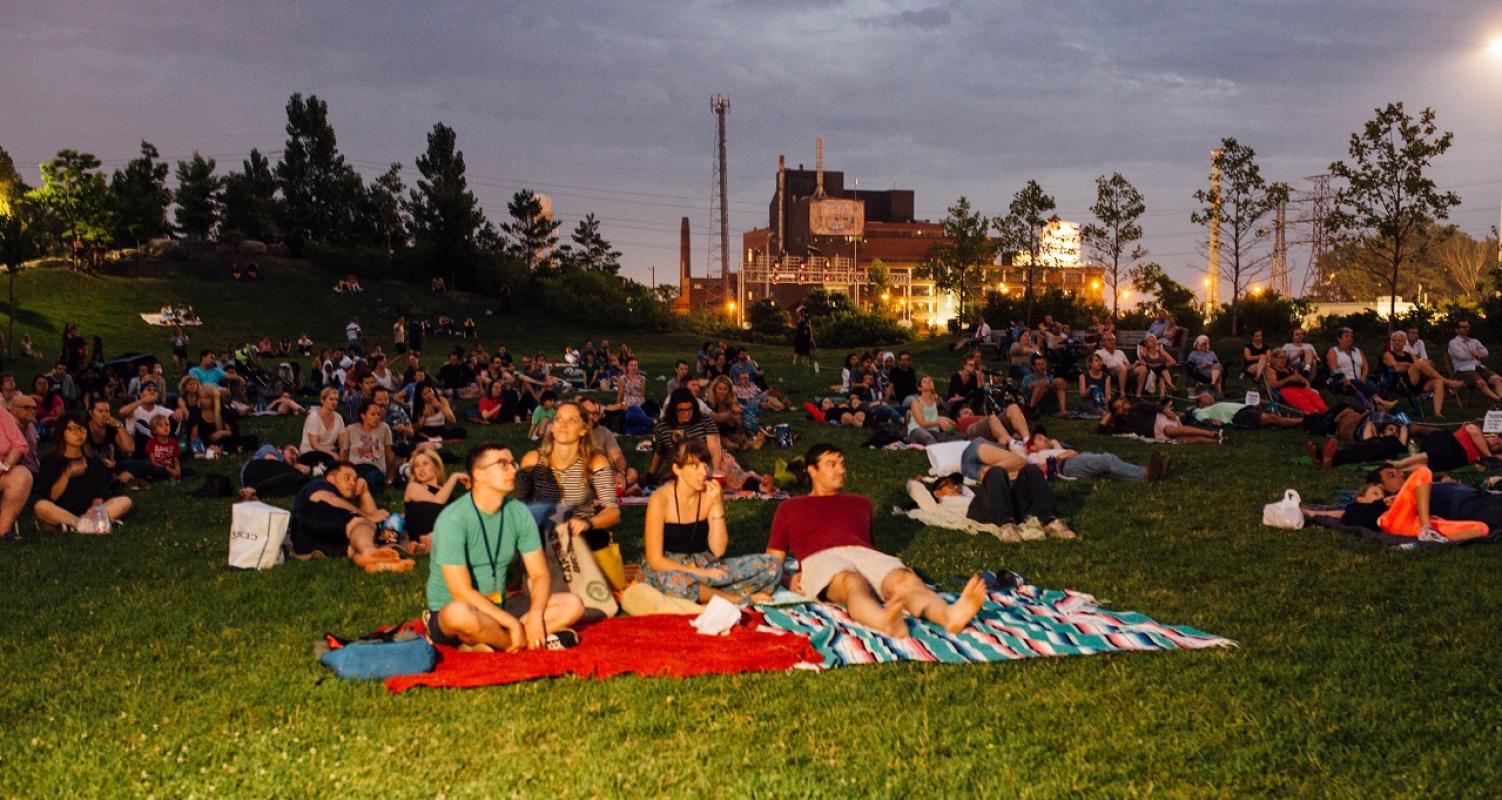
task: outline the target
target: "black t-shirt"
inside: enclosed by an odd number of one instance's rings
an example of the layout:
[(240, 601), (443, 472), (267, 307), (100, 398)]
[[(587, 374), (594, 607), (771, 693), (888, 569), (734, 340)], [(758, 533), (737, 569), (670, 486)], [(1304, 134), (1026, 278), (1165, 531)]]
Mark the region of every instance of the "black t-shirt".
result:
[[(110, 497), (111, 474), (100, 460), (86, 457), (86, 468), (83, 474), (70, 478), (62, 495), (51, 501), (76, 516), (88, 512), (90, 501), (96, 498), (103, 499)], [(71, 460), (54, 453), (43, 460), (39, 479), (37, 483), (40, 495), (49, 500), (53, 486), (67, 468)]]
[(437, 374), (440, 384), (443, 388), (451, 390), (461, 389), (474, 382), (474, 372), (466, 365), (461, 363), (457, 364), (449, 363), (440, 368)]
[(968, 397), (979, 388), (978, 376), (973, 373), (967, 378), (957, 371), (951, 375), (947, 397)]
[(894, 366), (890, 372), (890, 378), (894, 399), (899, 402), (907, 397), (918, 394), (918, 379), (915, 368), (909, 367)]
[(1380, 531), (1379, 519), (1388, 509), (1388, 504), (1379, 501), (1367, 503), (1354, 502), (1347, 506), (1341, 517), (1342, 524), (1364, 528), (1375, 531)]
[(339, 490), (330, 482), (322, 478), (318, 478), (311, 481), (298, 492), (294, 501), (292, 511), (293, 516), (301, 516), (308, 506), (315, 503), (311, 499), (314, 494), (324, 490), (338, 496)]

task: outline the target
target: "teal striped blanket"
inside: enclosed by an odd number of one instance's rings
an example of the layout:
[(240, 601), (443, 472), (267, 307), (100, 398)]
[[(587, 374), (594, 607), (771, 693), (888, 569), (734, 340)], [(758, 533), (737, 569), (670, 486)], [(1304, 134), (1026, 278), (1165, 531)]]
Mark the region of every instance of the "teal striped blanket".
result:
[[(972, 624), (958, 634), (950, 634), (938, 625), (908, 617), (909, 639), (892, 639), (854, 622), (842, 607), (822, 602), (780, 607), (758, 606), (771, 627), (807, 637), (822, 657), (824, 668), (897, 661), (952, 663), (999, 661), (1045, 656), (1088, 655), (1102, 653), (1235, 647), (1236, 642), (1188, 627), (1165, 625), (1137, 612), (1102, 609), (1092, 596), (1066, 590), (1046, 590), (1025, 584), (1014, 590), (993, 591)], [(952, 602), (954, 594), (942, 595)]]

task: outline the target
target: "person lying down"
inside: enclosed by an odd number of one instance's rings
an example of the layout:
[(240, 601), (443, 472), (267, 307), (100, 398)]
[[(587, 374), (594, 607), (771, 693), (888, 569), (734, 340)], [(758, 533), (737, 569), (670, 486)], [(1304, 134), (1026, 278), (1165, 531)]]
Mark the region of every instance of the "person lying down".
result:
[[(1418, 541), (1432, 543), (1452, 543), (1485, 537), (1491, 532), (1488, 523), (1480, 520), (1442, 518), (1431, 513), (1435, 506), (1433, 474), (1429, 468), (1417, 466), (1405, 479), (1394, 467), (1386, 467), (1370, 472), (1367, 481), (1350, 505), (1343, 509), (1327, 510), (1305, 510), (1306, 515), (1338, 518), (1343, 524), (1379, 531), (1397, 536), (1415, 537)], [(1477, 492), (1469, 487), (1442, 485), (1447, 496), (1452, 488), (1464, 493)], [(1464, 508), (1460, 503), (1447, 503), (1463, 514)]]

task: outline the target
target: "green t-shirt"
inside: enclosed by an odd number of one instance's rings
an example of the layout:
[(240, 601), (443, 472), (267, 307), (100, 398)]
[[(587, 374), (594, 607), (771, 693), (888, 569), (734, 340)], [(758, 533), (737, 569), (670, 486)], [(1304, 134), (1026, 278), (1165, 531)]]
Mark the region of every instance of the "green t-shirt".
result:
[(531, 512), (519, 501), (508, 498), (496, 514), (486, 514), (478, 510), (470, 495), (448, 505), (437, 518), (433, 532), (430, 571), (426, 592), (428, 608), (436, 613), (454, 599), (443, 576), (443, 565), (468, 566), (472, 584), (481, 595), (504, 591), (508, 566), (518, 553), (525, 554), (540, 550), (542, 545), (538, 529)]
[(1226, 402), (1219, 402), (1203, 408), (1195, 408), (1195, 416), (1200, 419), (1217, 421), (1223, 424), (1229, 424), (1240, 410), (1246, 406), (1242, 403)]
[(556, 407), (550, 409), (540, 405), (532, 411), (531, 421), (534, 426), (544, 421), (549, 421), (553, 420), (556, 414)]

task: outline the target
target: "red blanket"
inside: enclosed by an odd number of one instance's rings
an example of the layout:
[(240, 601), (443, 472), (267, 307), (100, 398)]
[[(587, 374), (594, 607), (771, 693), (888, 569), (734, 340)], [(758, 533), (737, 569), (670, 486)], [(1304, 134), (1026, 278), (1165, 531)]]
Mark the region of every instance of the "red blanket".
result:
[(702, 636), (690, 627), (691, 616), (658, 615), (609, 619), (581, 629), (579, 646), (565, 651), (524, 651), (516, 653), (462, 653), (451, 647), (438, 647), (440, 659), (433, 672), (388, 678), (385, 683), (390, 692), (400, 692), (415, 686), (462, 687), (497, 685), (568, 674), (601, 679), (627, 673), (649, 676), (689, 677), (698, 675), (787, 670), (802, 662), (821, 663), (822, 659), (803, 636), (757, 632), (755, 628), (761, 621), (761, 614), (747, 612), (741, 624), (724, 636)]

